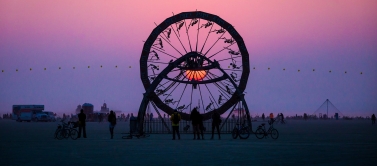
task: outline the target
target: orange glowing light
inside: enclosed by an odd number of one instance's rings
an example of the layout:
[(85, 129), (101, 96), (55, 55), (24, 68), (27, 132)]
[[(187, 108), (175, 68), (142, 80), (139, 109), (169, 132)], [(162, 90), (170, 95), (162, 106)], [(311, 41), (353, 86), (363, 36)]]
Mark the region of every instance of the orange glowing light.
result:
[(207, 74), (206, 71), (202, 70), (186, 70), (186, 78), (190, 79), (188, 80), (193, 80), (198, 81), (203, 80), (203, 79), (206, 75)]

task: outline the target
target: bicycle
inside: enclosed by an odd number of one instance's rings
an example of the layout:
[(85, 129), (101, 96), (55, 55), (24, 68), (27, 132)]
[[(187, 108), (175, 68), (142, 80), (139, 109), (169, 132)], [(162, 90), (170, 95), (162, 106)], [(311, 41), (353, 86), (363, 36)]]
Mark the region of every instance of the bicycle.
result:
[(239, 135), (240, 139), (246, 139), (250, 136), (249, 127), (247, 126), (245, 126), (245, 120), (241, 126), (239, 123), (237, 123), (232, 132), (232, 135), (233, 139), (236, 139)]
[(269, 136), (270, 134), (273, 139), (277, 139), (279, 137), (279, 133), (273, 126), (274, 120), (270, 121), (268, 121), (268, 122), (270, 126), (268, 130), (266, 131), (265, 127), (265, 123), (263, 123), (260, 125), (258, 127), (255, 133), (255, 134), (258, 139), (267, 138), (268, 134)]
[(62, 124), (58, 124), (58, 126), (55, 132), (54, 137), (59, 140), (62, 140), (60, 139), (71, 137), (71, 139), (76, 140), (78, 137), (78, 132), (75, 128), (78, 126), (77, 122), (71, 122), (65, 123), (64, 120), (61, 120)]

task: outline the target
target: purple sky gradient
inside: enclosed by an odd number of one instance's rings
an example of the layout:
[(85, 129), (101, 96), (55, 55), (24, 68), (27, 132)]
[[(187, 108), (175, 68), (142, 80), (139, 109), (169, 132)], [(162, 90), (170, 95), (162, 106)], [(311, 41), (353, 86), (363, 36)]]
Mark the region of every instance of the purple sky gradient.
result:
[(174, 13), (199, 10), (217, 15), (232, 24), (243, 38), (250, 55), (251, 70), (248, 83), (246, 99), (252, 115), (273, 112), (282, 112), (288, 115), (312, 113), (328, 98), (344, 115), (356, 115), (369, 116), (373, 113), (377, 114), (377, 30), (377, 1), (372, 0), (286, 1), (241, 1), (235, 2), (201, 1), (167, 1), (163, 2), (157, 1), (76, 1), (25, 1), (3, 0), (0, 3), (0, 70), (4, 70), (0, 75), (0, 113), (9, 113), (13, 104), (44, 104), (47, 111), (73, 113), (77, 105), (90, 102), (99, 110), (105, 99), (110, 109), (120, 110), (126, 113), (137, 112), (144, 92), (139, 75), (139, 59), (144, 42), (155, 26), (154, 21), (158, 24)]

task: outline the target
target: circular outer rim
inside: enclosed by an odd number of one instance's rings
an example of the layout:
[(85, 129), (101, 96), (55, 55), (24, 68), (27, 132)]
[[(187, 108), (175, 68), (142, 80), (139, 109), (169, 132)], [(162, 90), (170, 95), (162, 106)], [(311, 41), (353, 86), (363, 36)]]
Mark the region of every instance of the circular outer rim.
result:
[[(234, 93), (230, 99), (217, 109), (220, 114), (224, 113), (232, 106), (237, 103), (240, 99), (239, 95), (242, 94), (246, 87), (249, 75), (250, 70), (249, 61), (249, 55), (246, 47), (242, 38), (232, 25), (216, 15), (211, 14), (200, 11), (195, 11), (193, 12), (183, 12), (179, 14), (173, 16), (166, 19), (153, 30), (144, 44), (141, 55), (140, 60), (140, 74), (142, 82), (144, 87), (147, 92), (149, 91), (149, 98), (155, 103), (157, 107), (163, 111), (168, 114), (172, 114), (174, 110), (169, 106), (163, 103), (154, 91), (149, 90), (150, 84), (148, 77), (148, 72), (147, 63), (151, 47), (156, 39), (162, 31), (169, 27), (170, 25), (185, 19), (191, 19), (198, 18), (214, 22), (226, 30), (232, 37), (237, 43), (237, 45), (242, 56), (242, 73), (239, 85), (235, 88), (239, 89), (238, 93)], [(212, 112), (213, 111), (203, 114), (203, 120), (210, 119)], [(187, 120), (189, 119), (189, 114), (181, 113), (182, 119)]]

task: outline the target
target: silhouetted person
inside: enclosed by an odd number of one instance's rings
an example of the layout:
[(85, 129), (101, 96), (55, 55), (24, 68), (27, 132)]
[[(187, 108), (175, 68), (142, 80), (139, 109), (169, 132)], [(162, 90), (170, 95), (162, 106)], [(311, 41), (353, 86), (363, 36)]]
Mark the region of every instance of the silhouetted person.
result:
[(273, 113), (270, 113), (269, 118), (270, 116), (270, 122), (273, 123), (274, 119)]
[(280, 114), (281, 118), (281, 123), (284, 124), (285, 124), (284, 117), (283, 113)]
[(197, 135), (197, 139), (200, 140), (199, 129), (200, 131), (199, 127), (199, 123), (200, 119), (199, 120), (200, 116), (199, 118), (200, 115), (196, 108), (194, 108), (191, 112), (190, 116), (190, 120), (192, 121), (193, 130), (194, 138), (193, 137), (194, 141), (196, 139), (196, 135)]
[(264, 121), (265, 120), (265, 116), (263, 112), (262, 114), (262, 120)]
[(78, 113), (79, 123), (79, 131), (78, 138), (82, 137), (81, 136), (81, 132), (83, 132), (83, 137), (86, 138), (87, 138), (86, 133), (86, 116), (83, 111), (83, 109), (81, 109), (79, 115)]
[(131, 115), (130, 120), (136, 120), (138, 118), (134, 117), (133, 113), (132, 112)]
[(213, 139), (214, 135), (214, 129), (216, 128), (217, 130), (219, 139), (221, 139), (220, 135), (219, 126), (221, 122), (220, 114), (218, 113), (216, 109), (213, 111), (212, 118), (212, 134), (211, 139)]
[(372, 124), (375, 124), (376, 120), (376, 117), (374, 113), (371, 118), (372, 120)]
[(179, 123), (181, 119), (181, 117), (179, 113), (178, 114), (177, 109), (176, 111), (175, 109), (173, 114), (171, 114), (170, 119), (172, 122), (173, 138), (174, 141), (175, 139), (175, 134), (176, 132), (179, 140), (180, 138), (179, 127)]
[(102, 122), (103, 118), (102, 113), (99, 113), (99, 123)]
[(116, 123), (116, 117), (115, 113), (111, 110), (109, 116), (108, 115), (109, 128), (111, 136), (111, 139), (113, 139), (114, 130)]
[(204, 127), (203, 121), (203, 117), (199, 112), (199, 127), (200, 133), (202, 137), (202, 140), (204, 140), (204, 133), (203, 135)]

